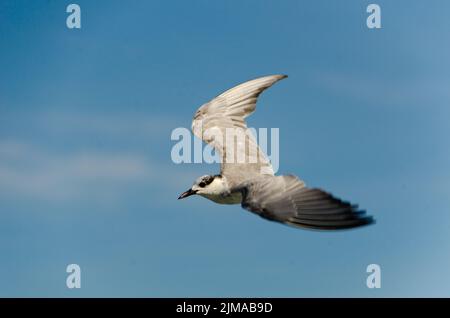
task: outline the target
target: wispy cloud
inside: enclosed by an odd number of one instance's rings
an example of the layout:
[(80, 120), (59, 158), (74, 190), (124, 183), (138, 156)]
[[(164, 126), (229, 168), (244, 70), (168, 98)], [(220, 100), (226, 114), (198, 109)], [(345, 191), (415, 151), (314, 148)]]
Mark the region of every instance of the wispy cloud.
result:
[(77, 152), (66, 154), (47, 152), (41, 149), (24, 143), (9, 141), (0, 143), (0, 188), (2, 194), (22, 196), (47, 200), (59, 200), (76, 199), (87, 194), (112, 195), (125, 185), (134, 182), (141, 182), (147, 180), (159, 171), (160, 167), (153, 165), (144, 157), (133, 154), (90, 152)]
[(157, 188), (159, 191), (181, 189), (188, 185), (197, 175), (196, 169), (174, 169), (173, 162), (157, 162), (145, 156), (135, 153), (88, 151), (74, 151), (70, 153), (62, 153), (49, 151), (26, 143), (15, 141), (0, 141), (0, 197), (16, 199), (35, 199), (53, 202), (58, 202), (85, 199), (112, 200), (116, 201), (125, 198), (129, 193), (129, 189), (145, 188), (148, 192)]
[[(127, 196), (127, 189), (143, 186), (150, 188), (157, 184), (159, 188), (172, 187), (179, 178), (192, 179), (190, 174), (175, 176), (172, 162), (163, 158), (170, 158), (170, 153), (162, 156), (160, 147), (151, 143), (152, 138), (161, 141), (166, 134), (169, 142), (171, 129), (175, 127), (175, 120), (167, 117), (145, 116), (130, 113), (97, 115), (81, 112), (76, 114), (44, 112), (10, 116), (7, 121), (3, 116), (5, 134), (0, 141), (0, 195), (4, 198), (21, 198), (57, 201), (79, 200), (83, 198), (96, 199), (112, 198), (116, 200)], [(94, 138), (108, 143), (108, 147), (98, 147), (96, 143), (89, 142)]]
[(170, 131), (180, 125), (180, 122), (188, 122), (185, 118), (181, 119), (177, 119), (176, 117), (133, 113), (126, 112), (122, 113), (100, 113), (96, 112), (92, 113), (87, 111), (71, 112), (43, 111), (39, 112), (31, 111), (24, 112), (10, 111), (2, 111), (2, 115), (0, 118), (0, 131), (9, 134), (13, 133), (17, 130), (35, 131), (44, 137), (44, 135), (73, 135), (83, 139), (87, 135), (116, 138), (121, 137), (143, 138), (150, 140), (161, 137), (162, 133), (170, 134)]

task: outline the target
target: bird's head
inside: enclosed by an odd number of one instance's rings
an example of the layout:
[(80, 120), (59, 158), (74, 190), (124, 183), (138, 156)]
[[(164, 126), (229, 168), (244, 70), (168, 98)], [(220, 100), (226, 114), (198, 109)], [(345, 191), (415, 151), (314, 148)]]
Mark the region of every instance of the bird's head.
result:
[(211, 195), (217, 195), (223, 192), (225, 187), (221, 175), (205, 175), (196, 179), (196, 180), (191, 188), (180, 195), (177, 199), (182, 199), (195, 194), (206, 196)]

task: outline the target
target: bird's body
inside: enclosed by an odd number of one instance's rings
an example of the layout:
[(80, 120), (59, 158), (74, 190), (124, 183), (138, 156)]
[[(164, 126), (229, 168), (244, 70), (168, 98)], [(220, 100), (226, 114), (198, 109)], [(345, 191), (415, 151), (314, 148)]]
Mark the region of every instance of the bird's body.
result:
[(241, 204), (242, 202), (242, 194), (239, 192), (221, 192), (223, 193), (215, 194), (199, 194), (202, 196), (216, 203), (221, 204), (233, 205), (234, 204)]
[(223, 93), (201, 107), (196, 112), (192, 125), (192, 129), (195, 135), (211, 145), (218, 151), (221, 157), (221, 173), (217, 175), (206, 175), (197, 179), (192, 187), (181, 195), (179, 199), (196, 194), (220, 204), (241, 204), (243, 208), (257, 214), (266, 219), (297, 227), (326, 230), (351, 228), (369, 224), (374, 222), (372, 217), (366, 216), (364, 211), (357, 210), (357, 206), (340, 200), (325, 191), (306, 187), (305, 183), (294, 175), (275, 176), (270, 162), (257, 144), (256, 140), (247, 128), (245, 118), (255, 110), (257, 99), (262, 92), (276, 82), (286, 77), (285, 75), (273, 75), (263, 77), (243, 83)]

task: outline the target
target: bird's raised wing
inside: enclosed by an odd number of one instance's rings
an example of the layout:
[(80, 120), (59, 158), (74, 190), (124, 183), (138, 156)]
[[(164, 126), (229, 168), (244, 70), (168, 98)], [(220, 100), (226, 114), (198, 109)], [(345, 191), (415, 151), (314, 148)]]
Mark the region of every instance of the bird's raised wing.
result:
[(242, 207), (267, 219), (298, 227), (322, 230), (332, 230), (352, 228), (374, 223), (373, 217), (365, 215), (365, 211), (358, 210), (357, 206), (341, 200), (334, 197), (330, 194), (319, 189), (307, 188), (303, 182), (293, 175), (287, 176), (268, 176), (260, 177), (252, 181), (248, 181), (246, 185), (241, 187), (241, 191), (243, 195)]
[[(194, 117), (192, 125), (192, 130), (194, 135), (214, 147), (219, 154), (221, 159), (221, 174), (225, 176), (232, 176), (231, 180), (236, 184), (250, 177), (265, 174), (273, 175), (273, 169), (268, 159), (258, 146), (254, 137), (248, 129), (245, 120), (255, 109), (258, 96), (266, 89), (278, 81), (286, 77), (285, 75), (273, 75), (259, 78), (243, 83), (221, 94), (199, 108)], [(245, 178), (243, 172), (245, 171)]]

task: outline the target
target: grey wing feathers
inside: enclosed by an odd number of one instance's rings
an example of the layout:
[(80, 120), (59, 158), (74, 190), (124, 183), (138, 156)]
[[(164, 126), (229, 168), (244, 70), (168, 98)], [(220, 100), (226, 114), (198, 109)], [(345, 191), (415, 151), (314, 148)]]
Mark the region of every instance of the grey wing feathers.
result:
[(305, 187), (304, 183), (295, 176), (284, 176), (272, 177), (268, 176), (248, 183), (242, 190), (243, 196), (242, 207), (259, 215), (264, 218), (293, 226), (312, 229), (325, 230), (334, 230), (352, 228), (374, 223), (373, 217), (365, 215), (365, 211), (358, 210), (357, 206), (341, 200), (322, 190)]
[[(198, 109), (194, 117), (194, 120), (201, 119), (207, 119), (207, 116), (214, 117), (215, 112), (218, 112), (229, 117), (235, 116), (234, 124), (240, 125), (243, 123), (243, 119), (250, 115), (255, 109), (258, 96), (266, 89), (273, 85), (276, 82), (287, 77), (286, 75), (270, 75), (245, 82), (234, 87), (224, 92)], [(200, 133), (198, 138), (202, 138)], [(193, 123), (193, 128), (195, 127), (195, 123)], [(197, 131), (193, 132), (197, 135)]]

